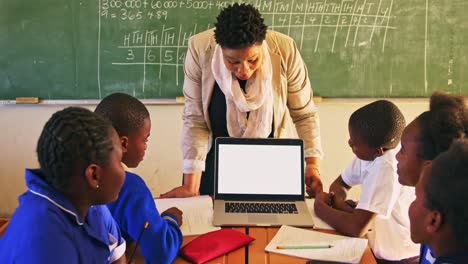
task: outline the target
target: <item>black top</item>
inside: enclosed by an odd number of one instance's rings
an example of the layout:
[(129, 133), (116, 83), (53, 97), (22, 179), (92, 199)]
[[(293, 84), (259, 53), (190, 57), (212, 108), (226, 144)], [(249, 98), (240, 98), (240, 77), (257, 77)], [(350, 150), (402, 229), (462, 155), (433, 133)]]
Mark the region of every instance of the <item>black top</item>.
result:
[[(214, 148), (214, 140), (218, 137), (229, 137), (229, 134), (227, 128), (226, 111), (227, 113), (226, 104), (226, 99), (224, 94), (216, 82), (214, 88), (210, 103), (208, 109), (209, 116), (213, 135), (212, 147), (208, 153), (205, 164), (205, 170), (202, 175), (200, 186), (200, 195), (213, 195), (214, 193)], [(240, 87), (245, 91), (247, 80), (239, 80)], [(274, 124), (272, 124), (272, 130), (268, 138), (272, 138), (274, 134)], [(247, 118), (249, 117), (249, 113), (247, 113)]]
[(434, 263), (435, 264), (464, 264), (468, 263), (468, 252), (464, 251), (466, 252), (460, 252), (448, 255), (437, 257)]

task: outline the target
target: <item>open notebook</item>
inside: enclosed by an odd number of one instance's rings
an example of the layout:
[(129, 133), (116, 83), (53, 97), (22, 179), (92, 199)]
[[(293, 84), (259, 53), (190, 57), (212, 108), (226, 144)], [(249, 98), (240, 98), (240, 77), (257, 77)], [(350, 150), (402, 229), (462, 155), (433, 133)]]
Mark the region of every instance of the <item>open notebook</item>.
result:
[(183, 213), (183, 223), (180, 227), (181, 231), (184, 236), (205, 234), (205, 233), (221, 229), (212, 225), (213, 213), (213, 205), (211, 196), (203, 195), (205, 196), (197, 196), (186, 198), (175, 198), (155, 199), (156, 206), (160, 214), (161, 213), (171, 207), (178, 207)]
[[(309, 259), (327, 261), (332, 261), (342, 263), (359, 263), (360, 260), (368, 244), (368, 240), (363, 238), (357, 238), (328, 234), (316, 231), (297, 228), (289, 226), (282, 226), (270, 242), (265, 249), (266, 251), (281, 254)], [(312, 247), (323, 246), (323, 248), (319, 248), (283, 249), (278, 249), (277, 246), (284, 247)]]

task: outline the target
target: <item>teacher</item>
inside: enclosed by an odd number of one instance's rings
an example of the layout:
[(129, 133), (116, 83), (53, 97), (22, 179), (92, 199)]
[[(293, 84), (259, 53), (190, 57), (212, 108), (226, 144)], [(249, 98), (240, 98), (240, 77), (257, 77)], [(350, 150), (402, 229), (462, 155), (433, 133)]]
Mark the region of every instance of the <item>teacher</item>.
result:
[(281, 33), (268, 30), (258, 10), (251, 5), (237, 3), (224, 8), (218, 16), (214, 28), (190, 37), (184, 68), (185, 76), (183, 88), (185, 99), (181, 145), (183, 154), (183, 184), (160, 196), (164, 198), (175, 197), (186, 197), (198, 195), (213, 195), (214, 188), (214, 139), (218, 137), (277, 138), (300, 138), (304, 140), (306, 163), (305, 180), (307, 193), (312, 196), (323, 190), (319, 170), (319, 162), (322, 155), (319, 120), (306, 67), (293, 39)]

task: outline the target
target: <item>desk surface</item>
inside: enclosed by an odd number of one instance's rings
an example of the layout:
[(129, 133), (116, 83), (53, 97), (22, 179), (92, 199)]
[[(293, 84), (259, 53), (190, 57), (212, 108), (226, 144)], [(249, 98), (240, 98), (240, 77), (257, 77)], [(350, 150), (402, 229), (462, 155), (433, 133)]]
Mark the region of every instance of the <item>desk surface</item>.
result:
[[(307, 261), (305, 259), (267, 252), (264, 250), (266, 246), (279, 230), (279, 228), (269, 227), (251, 227), (247, 229), (249, 235), (256, 239), (246, 247), (243, 247), (212, 260), (208, 263), (216, 264), (243, 263), (256, 263), (275, 264), (279, 263), (298, 264), (303, 264)], [(360, 262), (362, 264), (376, 264), (376, 261), (369, 247), (367, 247)], [(189, 262), (178, 256), (174, 262), (176, 264), (185, 264)], [(184, 237), (183, 245), (185, 245), (197, 237), (195, 236)], [(324, 230), (321, 232), (336, 234), (335, 231)], [(234, 228), (245, 233), (247, 228)]]

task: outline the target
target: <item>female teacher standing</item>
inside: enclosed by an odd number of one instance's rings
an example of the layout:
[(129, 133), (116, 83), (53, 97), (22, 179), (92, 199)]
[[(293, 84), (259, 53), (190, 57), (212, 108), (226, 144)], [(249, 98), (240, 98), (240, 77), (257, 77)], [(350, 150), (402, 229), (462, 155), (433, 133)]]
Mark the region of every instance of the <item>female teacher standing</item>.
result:
[(268, 30), (258, 10), (248, 4), (234, 4), (221, 11), (214, 28), (190, 37), (184, 68), (185, 74), (184, 87), (185, 105), (183, 113), (182, 147), (184, 180), (183, 185), (161, 195), (162, 198), (213, 194), (214, 188), (214, 139), (218, 137), (279, 138), (300, 138), (304, 140), (306, 163), (305, 179), (307, 194), (312, 195), (322, 190), (319, 171), (319, 161), (322, 155), (318, 112), (313, 101), (313, 96), (307, 70), (294, 41), (286, 35)]

